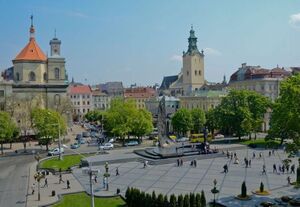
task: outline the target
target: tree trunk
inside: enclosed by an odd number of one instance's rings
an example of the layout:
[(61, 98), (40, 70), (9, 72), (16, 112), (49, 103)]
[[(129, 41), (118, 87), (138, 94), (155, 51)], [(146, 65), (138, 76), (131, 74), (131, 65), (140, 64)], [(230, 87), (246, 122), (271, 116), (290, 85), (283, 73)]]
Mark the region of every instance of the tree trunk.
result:
[(214, 129), (211, 130), (212, 138), (213, 140), (215, 138), (214, 133)]
[(280, 145), (283, 145), (284, 138), (282, 137), (281, 136)]
[(252, 138), (251, 135), (251, 131), (249, 134), (249, 140), (253, 139)]
[(10, 142), (10, 149), (12, 149), (12, 142)]
[(3, 143), (1, 143), (1, 154), (3, 155), (4, 154), (3, 149)]
[(255, 136), (254, 138), (256, 141), (257, 137), (257, 133), (255, 131)]
[(46, 151), (48, 151), (49, 150), (48, 145), (48, 141), (46, 144)]

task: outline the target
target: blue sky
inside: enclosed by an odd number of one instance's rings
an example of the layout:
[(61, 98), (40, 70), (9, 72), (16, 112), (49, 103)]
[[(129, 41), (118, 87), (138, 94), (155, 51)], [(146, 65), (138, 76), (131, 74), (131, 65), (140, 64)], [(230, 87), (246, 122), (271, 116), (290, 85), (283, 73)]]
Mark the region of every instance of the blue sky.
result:
[(29, 15), (33, 14), (37, 40), (40, 46), (45, 53), (49, 52), (49, 41), (54, 35), (54, 31), (56, 27), (58, 37), (62, 42), (62, 54), (66, 59), (69, 78), (74, 77), (76, 81), (92, 84), (109, 81), (122, 81), (127, 86), (133, 83), (140, 85), (152, 85), (156, 83), (161, 83), (163, 76), (179, 74), (182, 65), (181, 60), (182, 51), (187, 49), (187, 40), (192, 23), (198, 40), (198, 48), (205, 50), (205, 76), (208, 81), (221, 81), (224, 74), (228, 77), (244, 62), (250, 65), (260, 65), (269, 69), (278, 66), (300, 66), (300, 1), (294, 0), (199, 0), (134, 0), (59, 0), (28, 0), (24, 1), (10, 0), (0, 0), (0, 28), (0, 70), (12, 65), (11, 61), (28, 42), (30, 21)]

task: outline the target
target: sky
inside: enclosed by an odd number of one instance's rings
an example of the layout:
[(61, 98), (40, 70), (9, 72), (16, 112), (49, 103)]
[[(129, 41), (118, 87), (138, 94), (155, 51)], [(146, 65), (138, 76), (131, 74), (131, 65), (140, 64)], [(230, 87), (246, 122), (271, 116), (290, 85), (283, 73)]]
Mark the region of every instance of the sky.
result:
[(192, 24), (198, 39), (198, 48), (204, 50), (205, 58), (205, 79), (211, 82), (221, 82), (225, 74), (228, 80), (230, 75), (239, 68), (241, 64), (245, 62), (249, 65), (259, 65), (265, 68), (300, 66), (300, 0), (188, 0), (184, 1), (180, 0), (79, 0), (0, 0), (0, 70), (12, 66), (12, 60), (28, 42), (30, 22), (30, 15), (33, 14), (37, 41), (45, 54), (50, 53), (49, 42), (53, 37), (56, 28), (58, 38), (62, 41), (61, 50), (61, 55), (66, 58), (66, 68), (70, 79), (87, 84), (95, 84), (110, 81), (122, 81), (125, 87), (135, 83), (140, 86), (161, 84), (163, 76), (176, 75), (180, 72), (182, 65), (182, 51), (187, 51), (189, 31)]

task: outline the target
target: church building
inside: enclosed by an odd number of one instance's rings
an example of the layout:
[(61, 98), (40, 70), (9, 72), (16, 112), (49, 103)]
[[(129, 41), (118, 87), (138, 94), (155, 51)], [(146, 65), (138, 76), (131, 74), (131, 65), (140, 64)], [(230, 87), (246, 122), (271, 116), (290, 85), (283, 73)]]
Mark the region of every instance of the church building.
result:
[[(26, 45), (12, 61), (13, 66), (2, 73), (3, 80), (2, 85), (5, 81), (7, 86), (10, 82), (11, 90), (2, 91), (5, 97), (14, 96), (21, 100), (29, 97), (29, 96), (37, 100), (40, 106), (46, 108), (55, 108), (59, 106), (61, 102), (61, 100), (66, 98), (66, 94), (68, 83), (65, 65), (65, 58), (61, 56), (60, 45), (61, 47), (61, 41), (55, 36), (50, 42), (50, 55), (48, 58), (38, 45), (35, 36), (35, 29), (33, 23), (33, 18), (31, 15), (31, 25), (29, 31), (29, 41)], [(1, 86), (0, 88), (0, 95), (1, 93)]]

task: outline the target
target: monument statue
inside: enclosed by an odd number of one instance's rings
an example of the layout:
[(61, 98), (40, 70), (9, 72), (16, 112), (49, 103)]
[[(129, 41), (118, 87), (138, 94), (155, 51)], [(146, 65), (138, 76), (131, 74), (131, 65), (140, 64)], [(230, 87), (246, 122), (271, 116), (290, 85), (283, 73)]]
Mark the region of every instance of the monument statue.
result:
[(165, 100), (165, 96), (163, 96), (159, 103), (158, 112), (158, 125), (157, 123), (158, 129), (158, 136), (159, 146), (162, 147), (169, 143), (167, 143), (168, 138), (166, 120), (166, 113)]

